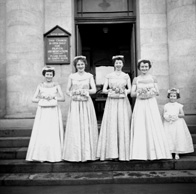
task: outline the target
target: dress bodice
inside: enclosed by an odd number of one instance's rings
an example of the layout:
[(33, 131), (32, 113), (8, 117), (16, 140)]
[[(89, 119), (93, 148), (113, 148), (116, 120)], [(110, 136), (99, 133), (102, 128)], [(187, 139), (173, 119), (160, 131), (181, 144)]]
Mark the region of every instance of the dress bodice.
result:
[(56, 96), (58, 91), (57, 90), (57, 86), (55, 85), (52, 87), (44, 87), (42, 83), (40, 86), (40, 92), (41, 96), (51, 95), (52, 96)]
[(169, 115), (178, 115), (180, 110), (183, 106), (183, 105), (177, 102), (171, 103), (170, 102), (166, 104), (164, 108), (167, 112)]
[(92, 74), (88, 73), (84, 73), (84, 75), (82, 75), (82, 76), (77, 73), (73, 73), (75, 74), (71, 74), (70, 77), (72, 84), (72, 88), (71, 86), (72, 91), (74, 89), (89, 89), (90, 85), (90, 80), (93, 76)]
[(126, 86), (129, 78), (129, 75), (123, 72), (120, 73), (122, 74), (118, 75), (114, 72), (111, 73), (106, 76), (107, 80), (108, 78), (109, 88), (112, 88), (121, 87), (121, 88)]
[(136, 83), (137, 87), (137, 89), (144, 88), (154, 88), (155, 81), (154, 80), (152, 76), (149, 76), (145, 78), (143, 78), (140, 76), (138, 76), (137, 79)]

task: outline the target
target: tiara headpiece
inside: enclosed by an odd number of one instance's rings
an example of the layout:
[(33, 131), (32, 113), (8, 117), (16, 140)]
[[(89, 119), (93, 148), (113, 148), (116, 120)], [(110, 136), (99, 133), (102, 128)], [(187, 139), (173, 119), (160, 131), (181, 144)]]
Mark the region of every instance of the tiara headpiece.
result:
[(74, 57), (74, 60), (79, 59), (86, 59), (86, 56), (83, 56), (82, 55)]
[(123, 59), (125, 57), (122, 55), (115, 55), (117, 56), (113, 56), (112, 59), (113, 60), (119, 58)]
[(42, 73), (45, 69), (47, 71), (51, 70), (55, 71), (55, 68), (53, 67), (48, 66), (44, 66), (42, 70)]
[(179, 89), (173, 88), (168, 90), (168, 94), (175, 93), (179, 94), (180, 93)]

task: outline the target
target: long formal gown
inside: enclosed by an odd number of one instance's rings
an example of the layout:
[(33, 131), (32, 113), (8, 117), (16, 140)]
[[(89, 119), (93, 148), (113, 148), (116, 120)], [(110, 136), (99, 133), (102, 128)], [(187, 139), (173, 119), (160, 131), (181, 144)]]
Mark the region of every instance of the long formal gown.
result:
[[(168, 144), (168, 143), (160, 114), (155, 96), (147, 99), (143, 99), (137, 98), (133, 112), (131, 130), (130, 153), (130, 159), (141, 160), (145, 160), (166, 159), (171, 159), (172, 157)], [(154, 88), (154, 80), (152, 76), (148, 76), (146, 80), (139, 75), (136, 79), (136, 85), (137, 89), (148, 88)]]
[[(63, 159), (67, 161), (79, 162), (82, 161), (82, 162), (90, 160), (96, 160), (96, 153), (98, 136), (98, 132), (97, 121), (94, 106), (90, 96), (86, 101), (75, 100), (71, 100), (69, 109), (68, 113), (67, 122), (64, 141), (63, 155)], [(71, 83), (72, 81), (72, 86), (71, 90), (85, 89), (89, 89), (90, 83), (90, 79), (92, 79), (93, 75), (89, 73), (86, 73), (82, 76), (76, 73), (70, 75)]]
[[(192, 138), (188, 128), (183, 118), (178, 118), (178, 119), (172, 122), (167, 122), (169, 121), (164, 120), (164, 127), (166, 131), (171, 153), (176, 153), (181, 154), (190, 153), (194, 151)], [(178, 116), (179, 113), (181, 108), (183, 107), (183, 105), (177, 102), (173, 102), (175, 103), (167, 103), (164, 107), (164, 112), (169, 115), (174, 115)]]
[[(129, 146), (130, 140), (131, 118), (132, 113), (131, 109), (131, 106), (127, 97), (126, 95), (126, 97), (117, 99), (108, 97), (106, 101), (104, 113), (101, 125), (100, 133), (98, 142), (97, 157), (101, 159), (99, 160), (104, 160), (117, 159), (125, 161), (129, 160)], [(109, 88), (115, 87), (114, 88), (119, 86), (121, 87), (125, 87), (129, 78), (128, 74), (126, 74), (123, 72), (118, 76), (114, 72), (107, 75), (106, 78), (107, 80), (108, 78)]]
[[(26, 159), (26, 160), (31, 161), (40, 161), (57, 162), (62, 161), (63, 136), (63, 127), (62, 116), (61, 111), (58, 105), (53, 107), (42, 107), (38, 105), (31, 136), (30, 141), (27, 152)], [(56, 86), (49, 88), (44, 87), (42, 83), (39, 87), (41, 95), (49, 95), (56, 96), (58, 91), (57, 90), (57, 86)]]

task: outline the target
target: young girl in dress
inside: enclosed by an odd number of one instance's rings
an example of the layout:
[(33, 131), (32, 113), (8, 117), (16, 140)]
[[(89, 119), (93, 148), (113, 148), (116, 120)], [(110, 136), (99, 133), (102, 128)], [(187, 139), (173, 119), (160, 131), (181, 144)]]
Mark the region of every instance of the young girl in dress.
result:
[(90, 160), (95, 160), (96, 158), (97, 143), (98, 137), (98, 132), (97, 121), (93, 103), (91, 99), (90, 94), (94, 94), (96, 92), (96, 88), (93, 76), (92, 74), (85, 72), (85, 68), (87, 65), (87, 61), (85, 56), (78, 56), (74, 58), (74, 65), (77, 71), (77, 72), (70, 75), (68, 79), (67, 91), (67, 95), (70, 96), (70, 105), (67, 120), (64, 142), (63, 155), (63, 159), (67, 161), (74, 162), (78, 162), (82, 161), (82, 162)]
[(136, 97), (136, 101), (133, 112), (131, 127), (130, 155), (130, 159), (141, 160), (169, 159), (173, 158), (172, 157), (169, 148), (161, 117), (156, 99), (156, 96), (159, 95), (159, 91), (157, 81), (155, 77), (149, 74), (149, 71), (151, 67), (151, 62), (148, 60), (140, 60), (138, 63), (138, 69), (141, 73), (139, 76), (134, 78), (132, 85), (131, 96)]
[(107, 98), (103, 117), (101, 125), (100, 133), (99, 137), (97, 153), (97, 157), (101, 160), (114, 159), (118, 159), (124, 161), (129, 161), (129, 147), (130, 139), (131, 117), (131, 107), (129, 101), (127, 97), (131, 90), (131, 82), (128, 74), (124, 73), (122, 70), (124, 63), (124, 56), (119, 55), (112, 58), (115, 70), (111, 73), (106, 76), (106, 80), (103, 89), (103, 93), (109, 94)]
[(180, 159), (179, 154), (183, 154), (190, 153), (194, 151), (193, 145), (192, 138), (187, 126), (183, 117), (184, 117), (183, 105), (177, 102), (177, 98), (178, 100), (180, 98), (180, 94), (178, 89), (173, 88), (170, 90), (168, 90), (168, 93), (169, 103), (165, 104), (164, 109), (164, 127), (167, 133), (167, 135), (169, 142), (170, 149), (171, 153), (175, 153), (175, 159)]
[(53, 78), (55, 75), (55, 71), (53, 67), (47, 66), (43, 68), (42, 73), (45, 78), (45, 81), (38, 85), (38, 86), (32, 100), (33, 102), (38, 103), (38, 106), (35, 118), (31, 136), (30, 141), (27, 152), (26, 160), (31, 161), (38, 161), (42, 162), (46, 161), (51, 162), (58, 162), (62, 160), (63, 136), (63, 125), (61, 111), (59, 107), (57, 102), (61, 100), (61, 102), (65, 100), (60, 85), (57, 83), (53, 82)]

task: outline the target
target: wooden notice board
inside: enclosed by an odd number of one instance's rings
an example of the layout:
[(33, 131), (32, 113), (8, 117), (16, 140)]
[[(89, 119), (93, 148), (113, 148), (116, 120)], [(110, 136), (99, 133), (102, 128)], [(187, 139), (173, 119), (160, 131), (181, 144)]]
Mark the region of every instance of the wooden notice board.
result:
[(44, 33), (45, 49), (45, 63), (48, 64), (56, 65), (61, 64), (70, 64), (70, 33), (58, 26), (55, 26), (55, 27), (45, 34)]

